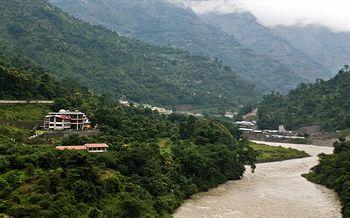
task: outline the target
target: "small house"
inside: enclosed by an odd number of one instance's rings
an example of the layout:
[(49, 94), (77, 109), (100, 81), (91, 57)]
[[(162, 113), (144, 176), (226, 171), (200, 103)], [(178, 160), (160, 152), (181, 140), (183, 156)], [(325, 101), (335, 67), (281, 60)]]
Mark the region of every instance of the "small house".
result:
[(95, 153), (106, 152), (109, 146), (105, 143), (88, 143), (84, 145), (62, 146), (57, 146), (56, 149), (61, 150), (74, 150), (87, 151), (91, 153)]

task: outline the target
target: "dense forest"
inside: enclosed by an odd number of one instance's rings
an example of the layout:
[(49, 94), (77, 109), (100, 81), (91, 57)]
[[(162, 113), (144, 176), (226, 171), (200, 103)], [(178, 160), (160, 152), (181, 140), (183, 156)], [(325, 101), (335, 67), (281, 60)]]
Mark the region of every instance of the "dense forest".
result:
[(188, 52), (162, 47), (153, 47), (139, 41), (122, 37), (112, 31), (100, 26), (94, 26), (69, 16), (54, 6), (43, 0), (3, 0), (0, 5), (0, 56), (10, 59), (17, 57), (22, 57), (47, 69), (60, 79), (67, 79), (80, 83), (97, 93), (109, 93), (115, 97), (124, 97), (137, 102), (172, 106), (180, 104), (187, 104), (199, 107), (225, 105), (235, 106), (253, 100), (258, 96), (253, 85), (245, 81), (228, 67), (222, 64), (219, 60), (198, 56), (192, 56)]
[(302, 84), (296, 89), (291, 91), (288, 95), (284, 96), (275, 92), (264, 97), (262, 102), (258, 105), (258, 117), (259, 115), (258, 125), (262, 128), (277, 128), (279, 124), (283, 124), (289, 129), (295, 129), (299, 127), (313, 125), (318, 125), (327, 130), (342, 130), (350, 128), (350, 76), (349, 67), (345, 66), (335, 77), (327, 81), (319, 80), (313, 84)]
[(346, 142), (344, 138), (340, 138), (339, 141), (334, 143), (334, 154), (327, 155), (323, 154), (319, 154), (320, 162), (317, 166), (313, 167), (311, 173), (304, 175), (307, 179), (313, 182), (327, 186), (329, 188), (334, 189), (338, 193), (343, 206), (342, 213), (344, 217), (350, 217), (350, 141)]

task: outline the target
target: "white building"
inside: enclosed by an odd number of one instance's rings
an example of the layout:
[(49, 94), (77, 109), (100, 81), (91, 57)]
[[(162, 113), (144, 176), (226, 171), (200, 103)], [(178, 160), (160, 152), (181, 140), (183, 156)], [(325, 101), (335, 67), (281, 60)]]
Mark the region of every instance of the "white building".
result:
[(224, 116), (229, 118), (233, 118), (234, 117), (234, 113), (230, 112), (226, 112)]
[(173, 113), (173, 111), (172, 110), (168, 110), (164, 108), (156, 107), (152, 107), (151, 109), (152, 111), (156, 111), (161, 114), (164, 114), (169, 115)]
[(77, 111), (71, 111), (62, 109), (58, 112), (49, 112), (44, 121), (44, 129), (49, 130), (66, 130), (70, 129), (77, 130), (84, 130), (86, 126), (90, 126), (90, 123), (87, 118), (85, 114), (85, 113)]

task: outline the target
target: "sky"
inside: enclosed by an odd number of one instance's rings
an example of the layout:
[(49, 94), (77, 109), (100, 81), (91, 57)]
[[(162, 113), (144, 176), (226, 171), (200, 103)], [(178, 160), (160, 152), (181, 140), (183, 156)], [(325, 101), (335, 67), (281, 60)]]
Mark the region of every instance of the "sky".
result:
[(350, 31), (350, 0), (183, 0), (189, 4), (196, 13), (204, 13), (210, 11), (216, 11), (222, 13), (229, 13), (235, 11), (239, 11), (246, 10), (255, 15), (260, 23), (266, 26), (287, 25), (287, 26), (294, 25), (303, 25), (316, 24), (325, 26), (336, 32), (341, 31)]

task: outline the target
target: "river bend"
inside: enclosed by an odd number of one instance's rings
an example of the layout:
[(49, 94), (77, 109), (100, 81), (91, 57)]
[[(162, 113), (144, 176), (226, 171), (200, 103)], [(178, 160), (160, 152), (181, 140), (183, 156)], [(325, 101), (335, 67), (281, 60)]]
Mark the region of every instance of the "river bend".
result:
[(309, 145), (262, 142), (262, 143), (274, 146), (292, 147), (299, 150), (303, 150), (310, 154), (312, 157), (268, 163), (257, 164), (256, 172), (252, 174), (248, 168), (242, 180), (230, 181), (206, 192), (196, 194), (190, 199), (186, 201), (174, 214), (174, 218), (211, 217), (247, 218), (262, 217), (272, 218), (276, 217), (297, 218), (336, 218), (341, 217), (341, 207), (338, 199), (335, 193), (323, 186), (314, 184), (301, 177), (301, 174), (307, 173), (312, 166), (316, 165), (318, 161), (317, 154), (322, 153), (330, 154), (334, 148)]

